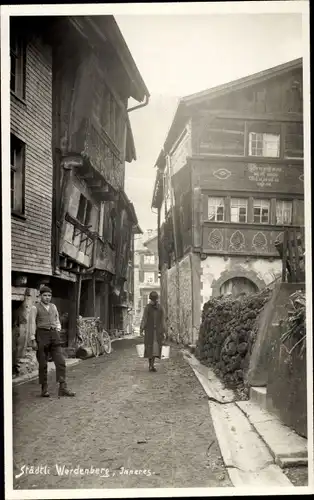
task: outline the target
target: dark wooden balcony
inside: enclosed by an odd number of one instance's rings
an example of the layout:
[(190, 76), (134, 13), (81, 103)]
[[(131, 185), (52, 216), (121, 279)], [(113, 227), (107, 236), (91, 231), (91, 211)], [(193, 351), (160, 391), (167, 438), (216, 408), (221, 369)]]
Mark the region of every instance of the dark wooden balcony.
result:
[[(124, 176), (124, 161), (123, 152), (117, 146), (103, 128), (96, 124), (93, 120), (84, 119), (77, 133), (71, 136), (71, 148), (73, 153), (81, 154), (85, 160), (85, 164), (82, 169), (82, 174), (87, 176), (86, 179), (90, 179), (92, 183), (96, 183), (93, 189), (101, 195), (104, 190), (101, 182), (104, 181), (112, 186), (116, 190), (123, 188)], [(89, 164), (93, 170), (85, 169)]]

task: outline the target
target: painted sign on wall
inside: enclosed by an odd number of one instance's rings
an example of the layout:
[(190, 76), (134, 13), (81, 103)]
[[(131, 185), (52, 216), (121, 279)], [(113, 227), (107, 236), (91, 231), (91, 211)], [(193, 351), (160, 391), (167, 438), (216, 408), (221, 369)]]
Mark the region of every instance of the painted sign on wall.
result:
[(254, 182), (259, 187), (270, 187), (280, 182), (280, 178), (283, 170), (282, 166), (263, 165), (259, 165), (251, 163), (248, 166), (248, 180)]

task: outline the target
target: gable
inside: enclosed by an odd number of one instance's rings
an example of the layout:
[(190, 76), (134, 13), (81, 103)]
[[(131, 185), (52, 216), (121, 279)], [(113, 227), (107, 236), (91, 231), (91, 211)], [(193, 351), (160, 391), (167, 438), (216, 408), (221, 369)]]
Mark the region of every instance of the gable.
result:
[(225, 110), (237, 112), (257, 114), (262, 113), (302, 113), (303, 109), (303, 81), (302, 68), (298, 68), (279, 76), (275, 75), (271, 78), (259, 83), (248, 86), (242, 89), (232, 91), (222, 96), (212, 99), (209, 98), (194, 106), (194, 113), (203, 110)]

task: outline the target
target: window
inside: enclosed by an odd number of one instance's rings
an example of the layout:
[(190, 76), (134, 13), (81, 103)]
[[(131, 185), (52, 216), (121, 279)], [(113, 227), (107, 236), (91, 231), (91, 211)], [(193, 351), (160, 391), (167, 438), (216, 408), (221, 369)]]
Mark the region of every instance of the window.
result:
[(25, 173), (25, 144), (12, 134), (11, 135), (10, 151), (11, 173), (11, 187), (11, 211), (20, 214), (24, 214), (24, 195)]
[(22, 41), (11, 28), (10, 33), (10, 89), (17, 95), (22, 98), (26, 97), (25, 96), (25, 55), (24, 46)]
[(269, 222), (270, 204), (269, 200), (257, 199), (255, 199), (253, 203), (254, 223), (263, 223), (268, 224)]
[(153, 255), (144, 255), (144, 264), (154, 264), (155, 262), (155, 256)]
[(124, 133), (126, 125), (126, 118), (121, 103), (118, 103), (116, 98), (108, 87), (104, 83), (102, 74), (99, 72), (99, 79), (95, 78), (94, 85), (92, 111), (93, 117), (100, 128), (105, 131), (120, 151), (124, 149)]
[(281, 125), (277, 123), (271, 122), (252, 122), (248, 124), (249, 139), (248, 142), (249, 149), (248, 153), (250, 156), (261, 157), (272, 157), (276, 158), (280, 157), (280, 143)]
[(231, 222), (247, 223), (248, 200), (239, 198), (240, 199), (232, 198), (231, 201)]
[(287, 158), (291, 158), (302, 159), (304, 151), (303, 140), (303, 123), (287, 123), (285, 126), (285, 137), (284, 156)]
[(153, 284), (155, 280), (155, 274), (152, 272), (145, 272), (144, 275), (144, 281), (149, 284)]
[(208, 200), (208, 220), (213, 221), (224, 221), (225, 205), (224, 198), (219, 198), (209, 197)]
[(258, 133), (251, 132), (249, 135), (249, 156), (274, 157), (279, 157), (280, 145), (280, 136), (272, 134)]
[(276, 224), (284, 225), (288, 225), (292, 224), (292, 201), (285, 201), (277, 200), (276, 205)]
[(89, 225), (91, 218), (92, 207), (92, 203), (88, 200), (87, 200), (85, 196), (81, 194), (80, 197), (79, 205), (78, 209), (77, 218), (81, 223), (85, 225)]

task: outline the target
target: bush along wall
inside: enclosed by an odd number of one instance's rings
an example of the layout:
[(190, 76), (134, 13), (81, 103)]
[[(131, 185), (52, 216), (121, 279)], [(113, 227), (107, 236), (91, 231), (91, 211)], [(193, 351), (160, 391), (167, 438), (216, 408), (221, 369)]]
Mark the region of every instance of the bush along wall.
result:
[(271, 290), (267, 288), (256, 294), (245, 295), (235, 298), (229, 295), (211, 299), (204, 304), (198, 341), (196, 351), (196, 357), (205, 365), (211, 367), (227, 386), (234, 387), (244, 387), (245, 374), (249, 366), (249, 360), (257, 333), (258, 327), (257, 319), (264, 306), (271, 296)]

